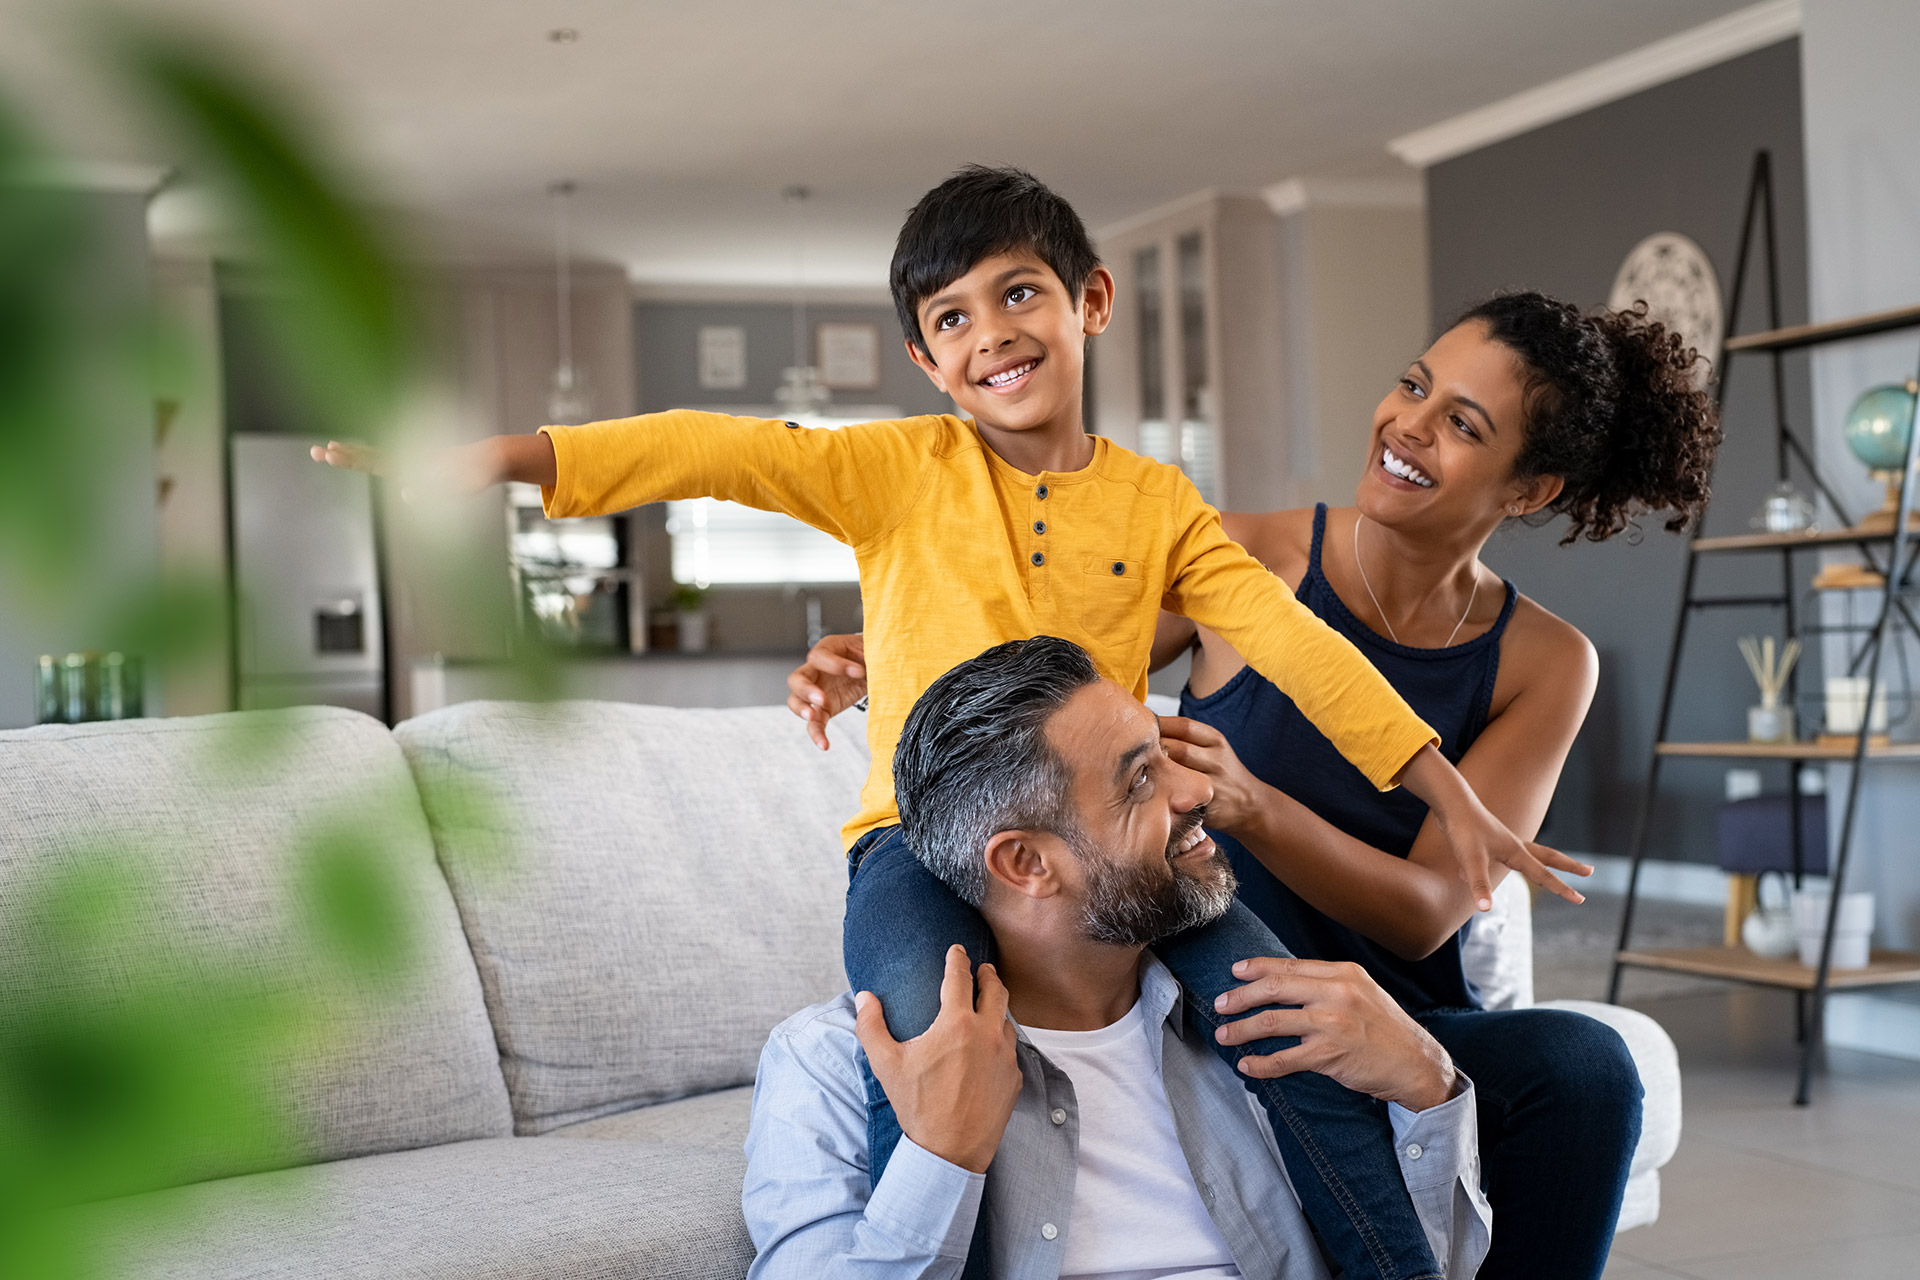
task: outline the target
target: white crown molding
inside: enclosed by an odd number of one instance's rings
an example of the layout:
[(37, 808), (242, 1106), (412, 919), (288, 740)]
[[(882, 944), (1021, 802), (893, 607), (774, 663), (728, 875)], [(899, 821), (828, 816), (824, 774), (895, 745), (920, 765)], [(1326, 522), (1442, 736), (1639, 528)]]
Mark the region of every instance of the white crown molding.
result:
[(1283, 217), (1314, 207), (1397, 209), (1416, 209), (1424, 206), (1424, 186), (1417, 174), (1403, 177), (1356, 178), (1296, 177), (1274, 183), (1262, 189), (1261, 195), (1273, 213)]
[(1798, 35), (1802, 24), (1802, 0), (1767, 0), (1594, 66), (1389, 141), (1387, 150), (1406, 163), (1421, 169)]
[(1143, 228), (1207, 206), (1227, 193), (1210, 187), (1149, 209), (1097, 229), (1091, 235), (1096, 244), (1103, 244), (1112, 239), (1124, 237)]
[(12, 179), (24, 185), (104, 193), (151, 195), (161, 189), (171, 177), (171, 169), (161, 165), (85, 160), (59, 159), (25, 165), (13, 172)]
[[(636, 280), (631, 283), (631, 295), (636, 301), (682, 303), (762, 304), (793, 305), (795, 292), (791, 284), (653, 282)], [(891, 297), (885, 285), (846, 285), (808, 284), (803, 291), (807, 306), (872, 305), (891, 306)]]

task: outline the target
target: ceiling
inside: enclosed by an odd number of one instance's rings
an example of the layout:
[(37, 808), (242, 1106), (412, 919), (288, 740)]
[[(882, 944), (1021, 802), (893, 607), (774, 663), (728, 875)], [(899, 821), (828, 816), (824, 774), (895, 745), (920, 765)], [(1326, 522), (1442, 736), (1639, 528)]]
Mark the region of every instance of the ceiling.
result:
[[(551, 242), (549, 182), (576, 180), (576, 240), (583, 252), (623, 263), (641, 284), (789, 284), (799, 243), (811, 285), (880, 286), (900, 216), (923, 190), (965, 161), (1024, 164), (1070, 198), (1095, 228), (1205, 188), (1243, 189), (1302, 174), (1374, 176), (1395, 171), (1387, 140), (1743, 8), (1750, 0), (1339, 0), (1027, 0), (1004, 9), (868, 0), (147, 0), (122, 6), (147, 17), (191, 18), (235, 49), (252, 71), (286, 86), (379, 196), (416, 214), (442, 251), (532, 252)], [(0, 0), (0, 91), (27, 105), (40, 127), (77, 155), (105, 161), (167, 161), (97, 86), (73, 52), (71, 4)], [(797, 182), (815, 192), (797, 211), (780, 193)]]

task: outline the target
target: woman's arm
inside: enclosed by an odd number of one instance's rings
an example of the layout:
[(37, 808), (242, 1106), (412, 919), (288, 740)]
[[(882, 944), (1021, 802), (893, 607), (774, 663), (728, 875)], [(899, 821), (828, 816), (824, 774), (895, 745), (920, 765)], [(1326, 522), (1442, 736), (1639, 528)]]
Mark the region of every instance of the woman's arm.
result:
[(1158, 672), (1193, 647), (1199, 631), (1192, 621), (1178, 614), (1162, 611), (1158, 617), (1150, 658), (1150, 671)]
[[(1429, 955), (1474, 914), (1475, 903), (1436, 820), (1429, 815), (1405, 860), (1383, 852), (1330, 825), (1292, 797), (1252, 777), (1217, 730), (1178, 718), (1161, 721), (1172, 758), (1207, 774), (1215, 789), (1207, 825), (1231, 834), (1298, 895), (1321, 912), (1410, 960)], [(1459, 771), (1496, 817), (1525, 839), (1537, 833), (1572, 742), (1591, 702), (1598, 669), (1591, 645), (1571, 627), (1548, 616), (1519, 636), (1510, 630), (1503, 662), (1518, 687), (1461, 760)]]

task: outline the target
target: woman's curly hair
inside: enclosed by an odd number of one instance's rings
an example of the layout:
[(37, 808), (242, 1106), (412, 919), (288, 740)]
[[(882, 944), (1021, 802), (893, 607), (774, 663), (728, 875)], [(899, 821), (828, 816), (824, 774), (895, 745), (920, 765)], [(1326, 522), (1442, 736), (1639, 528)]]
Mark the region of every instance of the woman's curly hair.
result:
[(1712, 464), (1722, 436), (1714, 403), (1696, 381), (1695, 367), (1703, 358), (1675, 332), (1648, 316), (1644, 301), (1627, 310), (1584, 313), (1570, 304), (1537, 292), (1500, 293), (1467, 309), (1455, 323), (1480, 322), (1493, 340), (1512, 350), (1523, 366), (1524, 441), (1515, 468), (1516, 477), (1558, 476), (1565, 486), (1546, 512), (1567, 515), (1571, 523), (1562, 546), (1583, 538), (1601, 542), (1632, 526), (1643, 513), (1668, 511), (1665, 528), (1678, 533), (1696, 520), (1709, 501)]

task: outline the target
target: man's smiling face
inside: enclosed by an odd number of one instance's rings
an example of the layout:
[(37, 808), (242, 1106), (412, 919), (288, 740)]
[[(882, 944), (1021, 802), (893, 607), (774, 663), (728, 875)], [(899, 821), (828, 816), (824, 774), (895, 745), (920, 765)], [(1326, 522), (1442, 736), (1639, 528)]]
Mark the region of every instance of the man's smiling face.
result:
[(1138, 947), (1218, 917), (1231, 903), (1236, 884), (1229, 862), (1201, 827), (1212, 788), (1203, 776), (1174, 762), (1163, 749), (1156, 717), (1116, 683), (1103, 679), (1078, 691), (1047, 723), (1048, 742), (1072, 772), (1070, 803), (1076, 831), (1061, 834), (1080, 864), (1083, 932), (1095, 942)]
[(1105, 328), (1112, 303), (1112, 277), (1097, 267), (1079, 297), (1073, 296), (1049, 265), (1028, 251), (992, 255), (920, 303), (916, 314), (928, 351), (907, 344), (909, 354), (935, 384), (981, 425), (1007, 431), (1026, 431), (1070, 418), (1079, 427), (1086, 338)]

